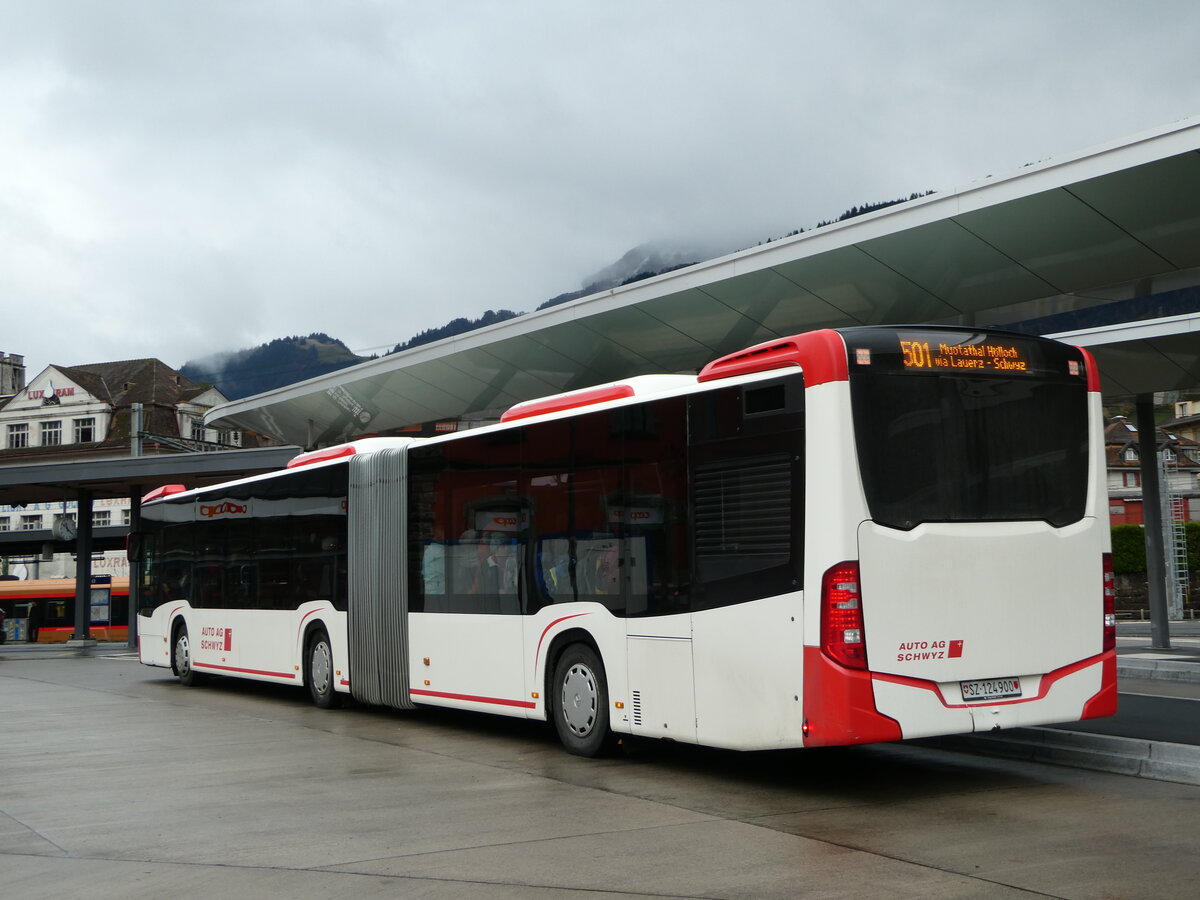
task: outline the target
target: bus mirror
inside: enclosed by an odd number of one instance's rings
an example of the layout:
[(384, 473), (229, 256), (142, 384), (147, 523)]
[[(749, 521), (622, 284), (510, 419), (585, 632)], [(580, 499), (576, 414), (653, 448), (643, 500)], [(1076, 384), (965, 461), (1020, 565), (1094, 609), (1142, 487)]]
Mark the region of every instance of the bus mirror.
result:
[(131, 562), (139, 562), (143, 560), (144, 550), (144, 534), (137, 532), (132, 532), (127, 535), (127, 559)]

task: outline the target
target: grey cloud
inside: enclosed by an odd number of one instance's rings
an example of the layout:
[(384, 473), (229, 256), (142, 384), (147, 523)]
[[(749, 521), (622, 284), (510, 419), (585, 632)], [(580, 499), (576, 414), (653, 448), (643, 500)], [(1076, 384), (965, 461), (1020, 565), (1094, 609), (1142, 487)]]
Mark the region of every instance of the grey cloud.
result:
[(1193, 3), (922, 4), (617, 2), (591, 7), (556, 2), (92, 3), (0, 3), (0, 205), (0, 303), (7, 310), (54, 309), (55, 319), (6, 315), (0, 347), (29, 356), (31, 367), (156, 354), (171, 364), (287, 334), (327, 331), (358, 349), (388, 346), (454, 317), (502, 307), (531, 310), (647, 240), (750, 243), (837, 215), (848, 206), (1000, 174), (1194, 114), (1200, 61), (1190, 45), (1200, 14)]

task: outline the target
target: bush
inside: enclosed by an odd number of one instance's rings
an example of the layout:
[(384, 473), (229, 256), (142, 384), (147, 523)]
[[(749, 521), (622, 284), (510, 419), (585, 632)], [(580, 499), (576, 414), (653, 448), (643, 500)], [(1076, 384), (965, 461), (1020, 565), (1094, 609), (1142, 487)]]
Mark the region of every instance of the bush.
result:
[(1136, 525), (1117, 525), (1112, 527), (1112, 551), (1114, 572), (1121, 575), (1140, 573), (1146, 571), (1146, 562), (1143, 527)]
[[(1144, 534), (1143, 527), (1138, 525), (1117, 525), (1112, 527), (1113, 566), (1115, 574), (1135, 574), (1145, 572), (1146, 568)], [(1200, 522), (1186, 522), (1185, 530), (1189, 573), (1200, 573)]]

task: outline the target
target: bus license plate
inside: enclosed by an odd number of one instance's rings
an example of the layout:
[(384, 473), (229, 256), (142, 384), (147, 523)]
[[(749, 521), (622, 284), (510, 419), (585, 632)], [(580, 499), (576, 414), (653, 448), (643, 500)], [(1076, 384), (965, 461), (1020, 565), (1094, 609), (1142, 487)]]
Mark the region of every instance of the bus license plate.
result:
[(1000, 679), (986, 679), (960, 682), (962, 697), (964, 701), (971, 702), (985, 701), (1012, 698), (1022, 696), (1019, 678), (1002, 678)]

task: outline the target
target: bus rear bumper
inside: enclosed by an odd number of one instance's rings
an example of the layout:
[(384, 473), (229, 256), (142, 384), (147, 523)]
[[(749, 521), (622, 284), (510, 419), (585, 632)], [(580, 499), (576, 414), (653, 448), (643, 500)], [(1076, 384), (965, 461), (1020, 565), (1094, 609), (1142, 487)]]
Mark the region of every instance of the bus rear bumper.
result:
[(987, 702), (962, 702), (959, 682), (940, 683), (878, 673), (872, 675), (875, 703), (879, 712), (896, 718), (900, 723), (904, 738), (912, 738), (1069, 722), (1112, 715), (1116, 710), (1117, 699), (1115, 651), (1108, 651), (1040, 676), (1021, 677), (1023, 697)]
[(1023, 676), (1021, 697), (989, 702), (962, 702), (959, 682), (941, 683), (895, 675), (848, 669), (824, 657), (819, 648), (808, 646), (804, 652), (804, 746), (831, 746), (867, 743), (1069, 722), (1112, 715), (1117, 709), (1116, 653), (1111, 650), (1042, 675)]

